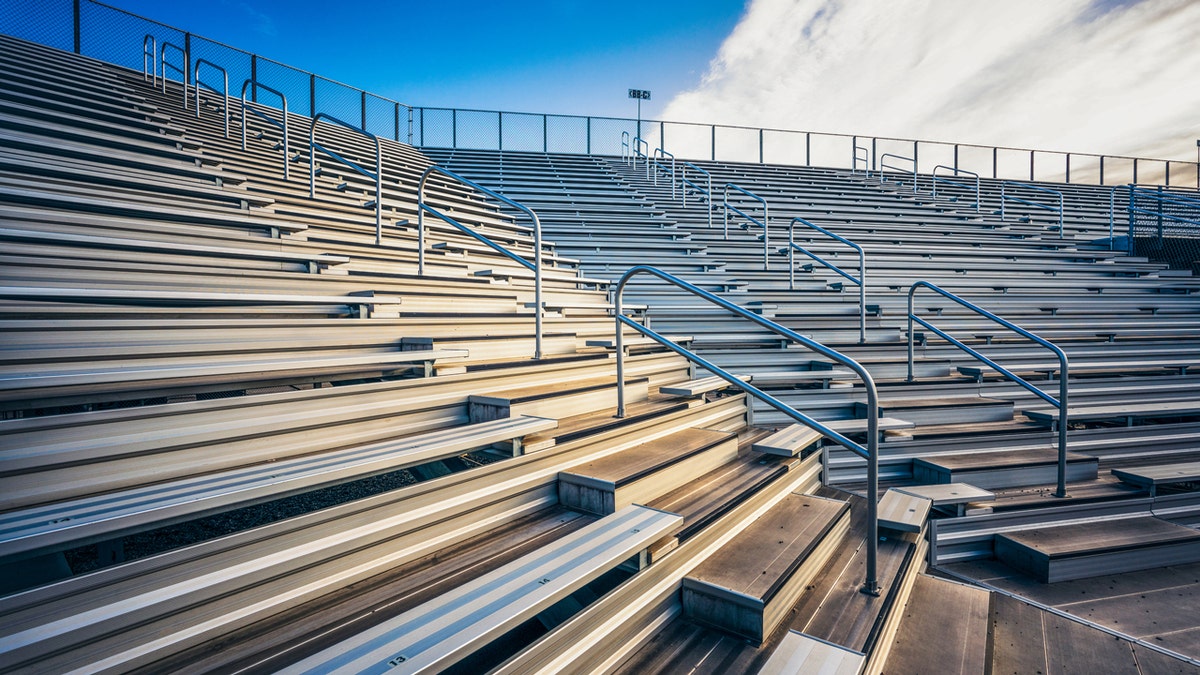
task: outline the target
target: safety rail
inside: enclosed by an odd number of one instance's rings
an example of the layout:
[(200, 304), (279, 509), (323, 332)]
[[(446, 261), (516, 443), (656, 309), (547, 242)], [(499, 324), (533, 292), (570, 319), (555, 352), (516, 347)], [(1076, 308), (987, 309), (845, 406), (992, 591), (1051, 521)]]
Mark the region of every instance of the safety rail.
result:
[[(615, 314), (616, 320), (615, 341), (617, 365), (618, 396), (617, 417), (624, 418), (626, 414), (624, 369), (623, 326), (628, 326), (692, 362), (704, 368), (799, 423), (819, 432), (867, 460), (868, 477), (865, 495), (868, 509), (867, 566), (862, 592), (873, 595), (879, 595), (876, 564), (878, 536), (877, 501), (878, 485), (878, 397), (876, 387), (870, 373), (855, 360), (759, 315), (727, 301), (660, 269), (643, 264), (628, 269), (617, 283), (615, 293)], [(651, 275), (804, 346), (855, 371), (865, 386), (867, 402), (867, 448), (796, 410), (787, 404), (662, 335), (624, 315), (622, 311), (623, 292), (630, 279), (639, 274)]]
[[(160, 48), (160, 56), (159, 61), (161, 70), (162, 84), (162, 91), (166, 95), (167, 87), (167, 69), (168, 67), (182, 76), (183, 93), (183, 109), (188, 110), (189, 71), (188, 54), (184, 49), (170, 42), (164, 41)], [(167, 63), (167, 48), (171, 48), (178, 51), (183, 58), (183, 67), (181, 68), (173, 64)]]
[[(655, 148), (653, 156), (654, 174), (654, 184), (658, 185), (658, 176), (660, 172), (668, 174), (670, 178), (670, 182), (672, 190), (672, 200), (676, 195), (676, 160), (673, 154), (661, 148)], [(664, 158), (669, 157), (671, 161), (670, 167), (668, 169), (665, 164), (659, 162), (660, 157)]]
[[(1064, 197), (1061, 191), (1016, 181), (1002, 181), (1001, 186), (1000, 214), (1002, 222), (1006, 217), (1006, 201), (1014, 201), (1026, 205), (1058, 213), (1058, 225), (1060, 236), (1064, 236), (1063, 229), (1064, 221), (1063, 217)], [(1058, 196), (1058, 206), (1024, 199), (1007, 194), (1007, 189), (1010, 185)]]
[(863, 166), (863, 173), (869, 176), (870, 170), (870, 156), (868, 148), (855, 144), (853, 147), (853, 152), (851, 170), (852, 175), (858, 172), (859, 161)]
[(152, 34), (145, 34), (143, 42), (143, 77), (144, 81), (150, 79), (152, 87), (157, 87), (158, 73), (158, 61), (157, 40)]
[[(732, 183), (726, 183), (724, 187), (723, 201), (722, 201), (724, 237), (728, 241), (729, 212), (732, 211), (763, 228), (763, 264), (764, 270), (769, 270), (769, 209), (766, 200), (751, 192)], [(729, 200), (729, 192), (731, 188), (761, 203), (763, 208), (763, 216), (761, 221), (732, 204)]]
[[(633, 137), (633, 166), (636, 170), (638, 156), (642, 157), (646, 167), (646, 177), (650, 178), (649, 169), (649, 157), (648, 152), (650, 147), (649, 143), (640, 137)], [(646, 149), (646, 153), (641, 150), (644, 145)]]
[[(194, 85), (194, 100), (196, 111), (196, 117), (200, 118), (200, 91), (201, 87), (222, 95), (223, 99), (224, 127), (224, 137), (229, 138), (229, 119), (230, 115), (228, 78), (228, 72), (223, 68), (204, 59), (198, 59), (193, 69)], [(214, 87), (203, 82), (201, 78), (201, 67), (206, 65), (221, 72), (223, 76), (223, 88), (219, 91)]]
[(879, 156), (878, 167), (878, 175), (881, 183), (888, 182), (883, 169), (892, 169), (893, 171), (909, 173), (909, 169), (893, 164), (889, 164), (886, 160), (889, 158), (910, 162), (912, 165), (911, 171), (913, 183), (912, 191), (917, 192), (917, 164), (916, 159), (912, 158), (890, 153), (885, 153)]
[[(288, 121), (289, 117), (287, 97), (281, 92), (253, 79), (248, 79), (242, 84), (241, 95), (241, 123), (242, 129), (241, 148), (245, 152), (247, 144), (247, 112), (252, 113), (272, 125), (280, 129), (282, 133), (283, 165), (283, 172), (285, 180), (289, 180), (289, 142)], [(274, 94), (280, 98), (282, 103), (282, 122), (276, 120), (256, 109), (247, 105), (247, 89), (253, 85), (255, 92), (254, 96), (257, 100), (257, 91), (261, 89)]]
[[(1194, 238), (1200, 231), (1200, 200), (1164, 192), (1161, 185), (1154, 190), (1141, 188), (1131, 183), (1128, 187), (1129, 253), (1134, 252), (1135, 226), (1138, 221), (1137, 214), (1151, 216), (1155, 221), (1156, 238), (1160, 243), (1164, 237), (1166, 226), (1164, 220), (1188, 225), (1195, 229), (1188, 235)], [(1148, 199), (1156, 204), (1156, 208), (1144, 208), (1137, 205), (1139, 195), (1144, 200)], [(1166, 206), (1174, 206), (1178, 212), (1195, 213), (1194, 217), (1189, 218), (1167, 211)]]
[(630, 141), (630, 133), (627, 131), (621, 131), (621, 157), (625, 162), (626, 164), (630, 163), (632, 156)]
[[(708, 207), (708, 228), (712, 228), (713, 199), (712, 192), (712, 176), (708, 171), (690, 162), (683, 161), (680, 172), (683, 206), (687, 206), (688, 189), (689, 187), (699, 193), (703, 194), (706, 199)], [(706, 180), (706, 185), (703, 187), (687, 178), (687, 170), (689, 168), (698, 173), (702, 174)]]
[(950, 172), (956, 176), (965, 174), (974, 177), (974, 187), (975, 201), (973, 207), (977, 213), (980, 209), (980, 177), (978, 173), (971, 171), (950, 166), (940, 164), (934, 167), (931, 176), (932, 195), (936, 198), (937, 194), (938, 182), (968, 190), (972, 189), (971, 185), (940, 177), (936, 174), (940, 168)]
[[(309, 131), (310, 199), (315, 197), (315, 181), (316, 173), (315, 150), (319, 149), (327, 155), (350, 168), (367, 177), (375, 179), (375, 197), (374, 201), (376, 234), (376, 245), (380, 245), (382, 241), (382, 155), (380, 139), (374, 134), (338, 119), (326, 113), (319, 113), (312, 118)], [(322, 118), (351, 130), (356, 131), (373, 139), (375, 146), (375, 174), (346, 159), (339, 154), (315, 142), (315, 131), (317, 124)]]
[[(860, 344), (866, 344), (866, 292), (867, 284), (866, 259), (864, 249), (859, 245), (839, 235), (812, 223), (802, 217), (794, 217), (790, 223), (788, 237), (789, 290), (795, 290), (795, 252), (798, 251), (855, 284), (859, 286)], [(859, 257), (859, 276), (856, 278), (831, 262), (795, 243), (794, 238), (795, 227), (798, 223), (823, 234), (856, 250)]]
[[(431, 165), (424, 171), (419, 182), (417, 211), (418, 221), (418, 275), (424, 275), (425, 263), (425, 238), (424, 213), (428, 212), (461, 231), (528, 269), (534, 272), (535, 314), (535, 348), (534, 359), (542, 359), (542, 326), (544, 309), (542, 299), (542, 243), (540, 219), (533, 210), (513, 200), (438, 165)], [(532, 263), (482, 234), (428, 205), (425, 200), (425, 189), (429, 176), (435, 172), (444, 175), (508, 205), (528, 215), (533, 222), (534, 244), (534, 262)]]
[[(908, 382), (914, 382), (914, 337), (913, 322), (917, 323), (991, 368), (1056, 408), (1059, 412), (1058, 427), (1058, 456), (1056, 497), (1065, 497), (1066, 458), (1068, 418), (1068, 392), (1069, 366), (1067, 356), (1059, 347), (1027, 330), (927, 281), (916, 281), (910, 288), (908, 295)], [(1050, 350), (1058, 357), (1060, 364), (1059, 398), (1056, 399), (1003, 366), (916, 315), (914, 308), (914, 295), (919, 288), (927, 288), (967, 309), (1004, 327)]]

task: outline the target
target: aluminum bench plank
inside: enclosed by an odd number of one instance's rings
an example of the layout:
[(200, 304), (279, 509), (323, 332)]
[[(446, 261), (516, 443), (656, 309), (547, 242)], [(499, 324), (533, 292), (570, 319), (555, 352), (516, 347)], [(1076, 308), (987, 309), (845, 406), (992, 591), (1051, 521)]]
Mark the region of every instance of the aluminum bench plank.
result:
[(858, 675), (865, 662), (865, 655), (791, 629), (785, 636), (771, 656), (759, 671), (757, 675)]

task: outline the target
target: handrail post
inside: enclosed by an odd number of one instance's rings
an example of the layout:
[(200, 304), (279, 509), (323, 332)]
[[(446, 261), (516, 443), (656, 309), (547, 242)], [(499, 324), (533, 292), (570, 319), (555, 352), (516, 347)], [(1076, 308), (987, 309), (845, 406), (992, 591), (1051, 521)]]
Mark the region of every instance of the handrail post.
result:
[[(150, 80), (153, 88), (157, 87), (158, 81), (158, 67), (157, 40), (152, 34), (145, 34), (143, 42), (143, 76), (144, 82), (147, 78), (147, 65), (149, 65)], [(75, 0), (77, 9), (79, 0)]]

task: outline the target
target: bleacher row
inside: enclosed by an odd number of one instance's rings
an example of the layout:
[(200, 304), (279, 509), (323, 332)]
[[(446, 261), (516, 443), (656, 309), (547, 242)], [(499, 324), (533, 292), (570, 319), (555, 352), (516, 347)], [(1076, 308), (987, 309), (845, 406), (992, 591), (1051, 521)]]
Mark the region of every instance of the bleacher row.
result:
[[(315, 197), (308, 196), (308, 117), (292, 114), (287, 156), (277, 128), (202, 91), (198, 117), (179, 84), (35, 44), (0, 36), (0, 237), (5, 244), (0, 313), (0, 672), (437, 672), (803, 672), (820, 658), (855, 672), (918, 672), (959, 660), (965, 673), (1005, 667), (1032, 657), (1004, 632), (1009, 625), (1067, 626), (1045, 640), (1121, 645), (1105, 662), (1196, 668), (1200, 650), (1067, 618), (1049, 602), (1004, 590), (995, 568), (986, 568), (989, 592), (924, 575), (926, 559), (953, 577), (981, 579), (983, 561), (1005, 560), (1014, 577), (1136, 573), (1129, 551), (1163, 551), (1161, 563), (1193, 564), (1199, 386), (1190, 370), (1200, 353), (1195, 278), (1109, 249), (1107, 191), (1070, 185), (1072, 210), (1060, 231), (1034, 211), (991, 214), (998, 186), (989, 182), (980, 213), (876, 178), (831, 169), (699, 162), (718, 185), (733, 183), (771, 200), (770, 269), (763, 269), (764, 233), (734, 221), (727, 239), (703, 195), (673, 196), (668, 174), (620, 158), (415, 148), (382, 139), (382, 239), (376, 242), (374, 181), (318, 152)], [(660, 268), (858, 359), (880, 383), (883, 495), (864, 494), (864, 460), (626, 330), (626, 416), (618, 419), (610, 283), (637, 263)], [(626, 307), (649, 325), (856, 440), (865, 433), (863, 391), (849, 372), (748, 324), (641, 280), (629, 286)], [(1071, 357), (1071, 497), (1048, 497), (1053, 423), (1044, 403), (932, 335), (919, 336), (916, 382), (906, 382), (907, 291), (915, 279), (931, 280), (1061, 344)], [(434, 162), (536, 210), (543, 226), (543, 307), (536, 307), (532, 272), (457, 229), (426, 216), (425, 269), (418, 273), (417, 183)], [(788, 284), (785, 223), (797, 215), (840, 233), (868, 250), (868, 340), (859, 344), (857, 292), (821, 266), (804, 265), (795, 289)], [(935, 296), (920, 297), (919, 311), (991, 357), (1056, 392), (1056, 361)], [(520, 257), (532, 258), (534, 236), (518, 215), (435, 173), (426, 200)], [(1057, 555), (1086, 560), (1088, 542), (1112, 538), (1112, 556), (1093, 566), (1034, 562), (1048, 524), (1074, 544)], [(337, 125), (318, 122), (322, 143), (353, 163), (374, 164), (374, 141)], [(880, 499), (879, 594), (862, 593), (868, 502)], [(937, 621), (974, 637), (932, 653), (909, 647)], [(796, 240), (840, 263), (857, 264), (845, 249), (798, 231)], [(534, 313), (545, 312), (542, 358), (534, 360)], [(1109, 509), (1125, 527), (1096, 532), (1097, 509)]]

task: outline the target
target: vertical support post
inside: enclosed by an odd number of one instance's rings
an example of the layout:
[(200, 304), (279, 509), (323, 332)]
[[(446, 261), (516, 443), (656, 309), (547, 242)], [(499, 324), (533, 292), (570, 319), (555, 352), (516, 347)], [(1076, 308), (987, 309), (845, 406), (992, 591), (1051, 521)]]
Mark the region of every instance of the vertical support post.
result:
[(660, 120), (660, 136), (659, 151), (665, 151), (665, 122)]
[(1065, 162), (1065, 183), (1070, 184), (1071, 153), (1066, 153)]
[(396, 101), (394, 104), (394, 140), (398, 142), (400, 141), (399, 131), (400, 127), (400, 104)]
[(1134, 158), (1133, 163), (1133, 182), (1134, 184), (1138, 183), (1138, 158)]
[(715, 162), (716, 160), (715, 144), (716, 136), (715, 129), (715, 125), (710, 125), (711, 133), (711, 140), (710, 144), (711, 154), (711, 160)]
[(873, 137), (872, 139), (871, 156), (871, 170), (878, 170), (878, 163), (877, 159), (878, 155), (877, 148), (877, 143), (878, 139)]
[[(185, 33), (184, 42), (184, 58), (183, 79), (184, 109), (188, 110), (188, 88), (191, 75), (192, 54), (191, 45), (191, 33)], [(199, 100), (197, 96), (197, 109), (199, 104)]]
[(998, 179), (998, 148), (993, 146), (993, 179)]
[(543, 114), (543, 153), (546, 153), (548, 150), (548, 116), (545, 114)]
[(959, 168), (959, 145), (955, 143), (953, 153), (953, 158), (954, 164), (953, 164), (956, 176)]
[(1170, 185), (1170, 170), (1171, 160), (1165, 160), (1165, 183), (1168, 188)]
[(257, 69), (257, 62), (258, 58), (257, 54), (251, 54), (251, 78), (253, 81), (251, 98), (252, 102), (257, 103), (257, 88), (258, 84)]
[(457, 150), (457, 109), (452, 109), (452, 142), (451, 147)]
[(913, 160), (914, 182), (913, 190), (916, 191), (916, 177), (917, 169), (919, 165), (919, 141), (913, 141)]
[(367, 131), (367, 92), (362, 89), (360, 97), (360, 109), (361, 121), (360, 128)]
[[(811, 132), (805, 132), (806, 142), (805, 166), (811, 166)], [(1200, 174), (1200, 169), (1198, 169), (1198, 174)]]
[(591, 127), (592, 119), (589, 115), (586, 119), (586, 152), (587, 156), (592, 154), (591, 147)]
[(764, 131), (760, 127), (758, 137), (759, 135), (759, 163), (762, 164), (764, 163)]
[(317, 113), (316, 110), (316, 74), (310, 74), (310, 117), (315, 117)]
[(502, 110), (497, 112), (498, 120), (498, 149), (503, 152), (503, 114)]
[(1134, 243), (1135, 229), (1135, 210), (1136, 194), (1134, 184), (1128, 185), (1128, 204), (1127, 208), (1128, 224), (1128, 255), (1134, 255), (1135, 249)]
[(1029, 179), (1031, 182), (1034, 181), (1035, 170), (1034, 169), (1034, 163), (1035, 151), (1031, 150), (1030, 153), (1030, 158)]
[(1105, 156), (1101, 155), (1099, 159), (1099, 172), (1100, 184), (1102, 187), (1105, 183), (1104, 168), (1105, 161)]
[(1157, 186), (1157, 207), (1156, 211), (1157, 215), (1157, 245), (1161, 248), (1163, 243), (1164, 229), (1164, 224), (1163, 213), (1164, 209), (1163, 190), (1163, 186)]
[(81, 54), (81, 0), (73, 0), (73, 49), (75, 54)]
[(420, 137), (420, 145), (423, 146), (425, 145), (424, 134), (425, 127), (424, 112), (425, 109), (422, 107), (419, 114), (420, 130), (419, 139)]

